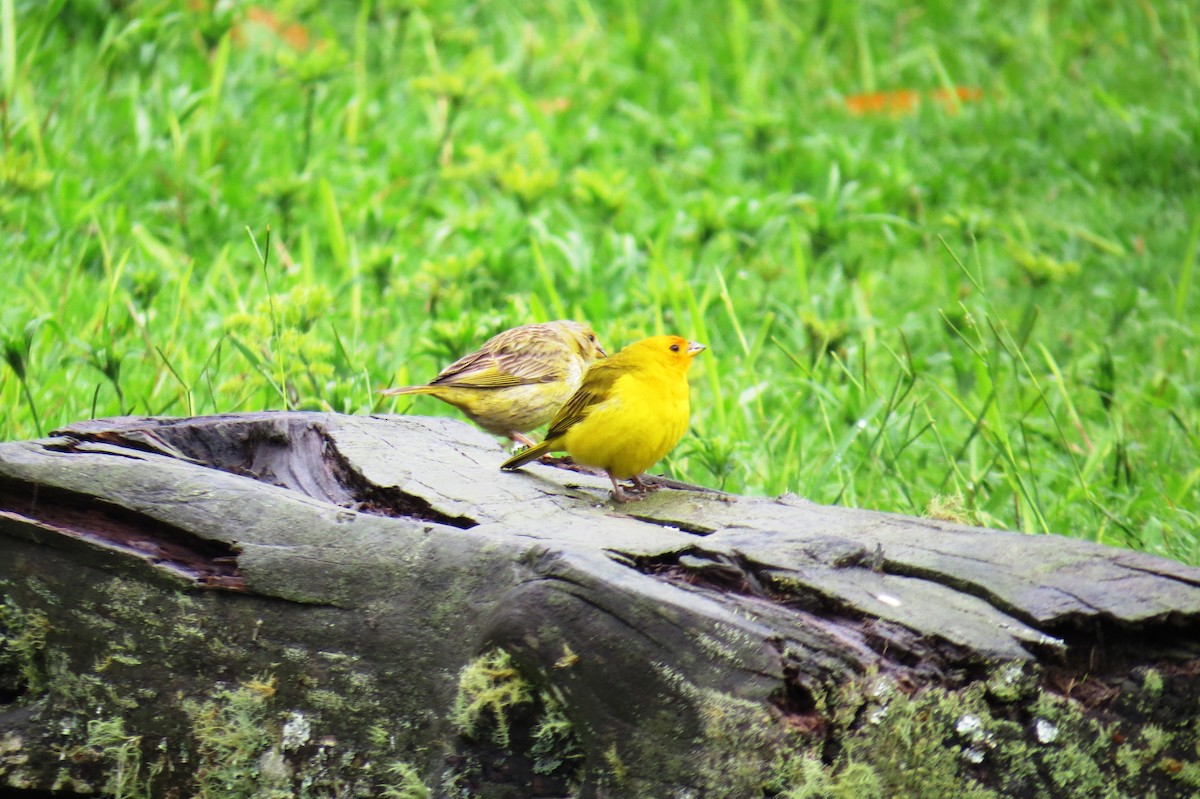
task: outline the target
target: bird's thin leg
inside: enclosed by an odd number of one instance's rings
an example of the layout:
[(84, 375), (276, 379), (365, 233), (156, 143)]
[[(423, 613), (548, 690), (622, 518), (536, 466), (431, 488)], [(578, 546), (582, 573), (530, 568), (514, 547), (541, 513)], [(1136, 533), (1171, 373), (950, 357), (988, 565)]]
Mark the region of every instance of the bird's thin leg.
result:
[(608, 475), (613, 486), (613, 490), (612, 495), (615, 501), (622, 503), (626, 502), (627, 498), (617, 481), (610, 472)]
[(536, 443), (532, 439), (517, 431), (512, 431), (508, 433), (508, 437), (515, 442), (523, 445), (526, 447), (533, 447)]

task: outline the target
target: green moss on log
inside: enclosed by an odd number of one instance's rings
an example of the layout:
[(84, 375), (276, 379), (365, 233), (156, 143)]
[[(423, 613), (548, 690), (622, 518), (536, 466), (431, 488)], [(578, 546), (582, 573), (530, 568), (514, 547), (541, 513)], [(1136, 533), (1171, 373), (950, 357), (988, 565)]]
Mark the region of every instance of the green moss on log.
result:
[[(40, 611), (22, 608), (8, 596), (4, 596), (0, 606), (0, 698), (7, 699), (29, 694), (39, 695), (46, 690), (47, 682), (43, 655), (49, 624), (48, 616)], [(4, 592), (7, 583), (0, 580), (0, 592)]]
[[(580, 766), (584, 755), (573, 725), (561, 700), (549, 689), (539, 689), (532, 679), (523, 674), (511, 655), (501, 647), (482, 653), (465, 666), (459, 676), (459, 688), (449, 718), (461, 736), (458, 755), (443, 787), (449, 795), (492, 796), (526, 796), (534, 784), (560, 786), (563, 791), (575, 792), (583, 779)], [(499, 777), (484, 777), (487, 771), (497, 772)], [(489, 761), (493, 768), (484, 768)]]
[[(815, 742), (798, 735), (794, 751), (782, 754), (764, 790), (780, 799), (814, 799), (818, 797), (970, 797), (984, 799), (1015, 796), (1049, 799), (1193, 796), (1200, 787), (1200, 700), (1184, 692), (1164, 700), (1163, 674), (1146, 670), (1140, 686), (1130, 679), (1102, 706), (1093, 706), (1044, 690), (1028, 693), (1028, 701), (1018, 701), (1007, 689), (997, 696), (996, 685), (1012, 686), (1013, 664), (1003, 664), (989, 678), (956, 690), (928, 688), (911, 695), (880, 676), (863, 682), (852, 691), (840, 690), (838, 701), (843, 710), (853, 708), (852, 721), (843, 711)], [(1139, 706), (1159, 719), (1171, 720), (1168, 726), (1130, 722), (1125, 710)], [(1169, 713), (1160, 705), (1163, 701), (1179, 703), (1181, 712)]]
[[(389, 709), (370, 673), (351, 657), (329, 652), (289, 660), (282, 648), (255, 641), (258, 620), (239, 615), (237, 602), (211, 594), (194, 595), (112, 575), (88, 585), (62, 618), (27, 608), (17, 597), (35, 590), (32, 586), (0, 586), (0, 674), (8, 708), (25, 708), (40, 719), (41, 738), (8, 731), (0, 734), (0, 785), (24, 789), (44, 787), (81, 794), (101, 794), (119, 799), (148, 799), (171, 791), (201, 798), (312, 799), (333, 795), (366, 795), (408, 799), (429, 799), (418, 769), (404, 757), (417, 739), (413, 728)], [(28, 771), (32, 753), (59, 751), (59, 769), (51, 778)], [(252, 664), (268, 669), (244, 676), (220, 673), (228, 662)], [(175, 734), (149, 740), (144, 729), (175, 729)], [(361, 741), (346, 730), (362, 731)]]

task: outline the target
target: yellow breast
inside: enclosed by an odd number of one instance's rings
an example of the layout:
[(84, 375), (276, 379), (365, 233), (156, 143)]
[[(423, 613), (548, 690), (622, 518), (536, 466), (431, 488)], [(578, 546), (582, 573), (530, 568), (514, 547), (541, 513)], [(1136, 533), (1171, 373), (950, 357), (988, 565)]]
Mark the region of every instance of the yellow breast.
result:
[(614, 383), (610, 396), (590, 409), (586, 417), (567, 431), (562, 445), (578, 463), (604, 469), (617, 479), (625, 479), (646, 471), (674, 448), (686, 431), (689, 419), (689, 393), (686, 378), (682, 373), (661, 373), (639, 370), (622, 376)]

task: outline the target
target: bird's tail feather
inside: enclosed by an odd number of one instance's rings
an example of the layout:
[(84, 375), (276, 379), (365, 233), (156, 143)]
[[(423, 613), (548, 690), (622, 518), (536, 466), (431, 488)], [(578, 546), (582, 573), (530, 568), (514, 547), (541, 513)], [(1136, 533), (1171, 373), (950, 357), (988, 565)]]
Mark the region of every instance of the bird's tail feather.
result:
[(389, 388), (379, 390), (378, 393), (385, 396), (403, 395), (412, 394), (431, 394), (437, 391), (439, 387), (425, 385), (415, 386)]
[(547, 453), (551, 451), (551, 447), (550, 442), (544, 441), (511, 457), (499, 466), (503, 470), (515, 470)]

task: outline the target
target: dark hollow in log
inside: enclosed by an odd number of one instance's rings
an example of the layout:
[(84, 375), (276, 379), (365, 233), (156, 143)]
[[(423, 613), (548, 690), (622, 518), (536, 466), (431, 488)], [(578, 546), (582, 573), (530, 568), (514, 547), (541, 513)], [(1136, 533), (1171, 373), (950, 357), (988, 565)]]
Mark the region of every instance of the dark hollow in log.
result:
[(1190, 795), (1200, 789), (1200, 570), (1150, 556), (1056, 536), (1027, 536), (781, 498), (738, 497), (674, 483), (637, 503), (613, 505), (605, 477), (544, 465), (501, 474), (501, 446), (473, 428), (446, 419), (257, 413), (187, 419), (120, 418), (79, 423), (39, 441), (0, 443), (0, 782), (14, 790), (126, 796), (667, 797)]

